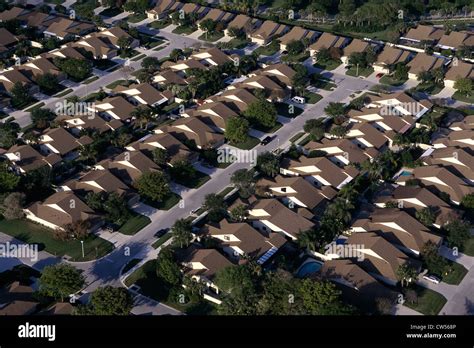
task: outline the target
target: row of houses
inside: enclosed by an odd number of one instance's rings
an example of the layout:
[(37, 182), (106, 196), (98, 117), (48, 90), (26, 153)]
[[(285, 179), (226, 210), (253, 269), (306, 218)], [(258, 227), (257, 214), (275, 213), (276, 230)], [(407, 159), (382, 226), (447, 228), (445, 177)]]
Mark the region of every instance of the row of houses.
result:
[(409, 29), (406, 34), (405, 34), (399, 38), (403, 41), (407, 41), (418, 44), (423, 43), (434, 45), (442, 49), (457, 50), (463, 46), (470, 47), (474, 46), (474, 33), (471, 31), (452, 31), (448, 32), (440, 27), (429, 25), (418, 25), (417, 27)]

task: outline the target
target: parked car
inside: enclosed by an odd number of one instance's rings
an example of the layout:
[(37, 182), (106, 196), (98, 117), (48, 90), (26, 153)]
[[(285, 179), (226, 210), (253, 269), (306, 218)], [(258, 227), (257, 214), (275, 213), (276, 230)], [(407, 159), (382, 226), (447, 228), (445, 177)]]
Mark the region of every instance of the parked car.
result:
[(273, 137), (272, 136), (269, 136), (265, 137), (265, 138), (261, 140), (260, 144), (262, 145), (266, 145), (272, 141), (273, 139)]
[(292, 100), (293, 102), (301, 104), (305, 104), (305, 100), (306, 101), (304, 97), (296, 96), (292, 98)]
[(382, 73), (378, 73), (376, 76), (376, 78), (380, 79), (384, 74)]
[(427, 275), (423, 276), (423, 278), (424, 279), (433, 283), (438, 284), (442, 281), (441, 280), (435, 276), (431, 275)]
[(167, 233), (169, 232), (170, 228), (163, 228), (165, 229), (161, 229), (155, 233), (155, 237), (161, 238), (159, 237), (161, 237)]

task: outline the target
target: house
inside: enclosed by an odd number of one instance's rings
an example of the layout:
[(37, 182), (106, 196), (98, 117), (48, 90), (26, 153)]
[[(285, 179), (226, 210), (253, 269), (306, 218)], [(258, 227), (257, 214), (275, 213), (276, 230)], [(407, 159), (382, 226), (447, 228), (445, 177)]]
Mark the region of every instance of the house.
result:
[(133, 84), (127, 87), (119, 85), (113, 91), (116, 93), (120, 93), (126, 95), (131, 103), (135, 105), (146, 105), (151, 107), (155, 107), (166, 103), (173, 102), (174, 98), (171, 91), (166, 91), (162, 92), (157, 89), (148, 83), (142, 83), (140, 84)]
[(7, 29), (3, 28), (0, 28), (0, 53), (1, 55), (3, 51), (4, 52), (11, 50), (18, 42), (18, 41), (17, 37), (10, 33)]
[(67, 75), (62, 72), (47, 58), (43, 55), (36, 59), (30, 61), (22, 65), (22, 72), (31, 79), (33, 80), (43, 75), (47, 74), (51, 74), (55, 76), (59, 82), (65, 79)]
[(386, 135), (375, 128), (375, 127), (368, 123), (351, 123), (349, 126), (348, 131), (345, 137), (352, 140), (356, 145), (364, 149), (369, 148), (373, 148), (379, 151), (381, 151), (384, 147), (389, 145), (390, 139)]
[(279, 175), (271, 179), (261, 179), (257, 182), (257, 186), (261, 189), (264, 189), (268, 197), (277, 197), (281, 198), (283, 202), (291, 208), (296, 206), (309, 209), (314, 212), (318, 207), (322, 207), (326, 203), (334, 198), (338, 192), (330, 186), (326, 186), (321, 189), (316, 188), (303, 178), (298, 176), (292, 177), (284, 177)]
[(348, 139), (330, 139), (324, 138), (319, 142), (311, 141), (304, 146), (304, 151), (307, 155), (312, 151), (322, 151), (326, 153), (326, 157), (337, 165), (340, 166), (346, 166), (352, 163), (360, 164), (368, 160), (376, 158), (379, 153), (376, 149), (370, 148), (362, 149)]
[(34, 296), (34, 290), (31, 286), (23, 285), (18, 281), (14, 281), (14, 282), (6, 286), (0, 290), (0, 316), (24, 316), (33, 314), (36, 311), (39, 304)]
[(433, 147), (436, 148), (442, 148), (451, 146), (455, 146), (464, 147), (474, 150), (474, 130), (469, 128), (470, 129), (465, 129), (457, 131), (452, 131), (446, 136), (441, 137), (432, 141)]
[(412, 28), (400, 39), (410, 41), (416, 43), (420, 43), (423, 41), (427, 41), (436, 42), (441, 39), (445, 32), (443, 29), (439, 28), (429, 25), (419, 25), (415, 28)]
[(187, 81), (177, 73), (175, 71), (171, 70), (165, 70), (156, 74), (153, 78), (153, 82), (163, 87), (165, 86), (172, 85), (174, 84), (183, 86), (187, 85)]
[(275, 39), (289, 31), (290, 27), (286, 25), (280, 24), (269, 20), (265, 20), (262, 25), (250, 34), (250, 38), (252, 42), (265, 46)]
[(194, 146), (199, 149), (216, 148), (223, 144), (225, 139), (223, 135), (216, 132), (197, 117), (185, 117), (175, 121), (173, 124), (156, 129), (154, 132), (158, 134), (165, 133), (169, 133), (182, 142), (183, 142), (188, 146)]
[(217, 22), (221, 23), (226, 24), (232, 20), (234, 16), (234, 14), (215, 8), (211, 8), (201, 20), (201, 22), (208, 19)]
[(182, 160), (192, 163), (198, 160), (198, 153), (192, 151), (185, 145), (172, 135), (168, 133), (156, 133), (154, 134), (149, 134), (138, 140), (126, 146), (126, 150), (133, 151), (141, 151), (151, 155), (155, 149), (165, 149), (168, 157), (168, 164), (172, 166), (174, 162)]
[(218, 272), (228, 267), (235, 265), (231, 262), (216, 249), (199, 249), (191, 245), (188, 249), (184, 250), (178, 258), (183, 268), (184, 275), (188, 276), (197, 281), (206, 285), (211, 290), (212, 290), (217, 294), (221, 291), (214, 282), (214, 278)]
[(454, 204), (459, 205), (463, 197), (466, 195), (474, 192), (474, 186), (469, 185), (461, 178), (457, 176), (444, 167), (437, 165), (432, 165), (428, 166), (416, 167), (410, 175), (400, 176), (396, 181), (397, 184), (406, 185), (406, 182), (411, 179), (418, 179), (423, 185), (429, 189), (432, 189), (436, 192), (443, 192), (449, 195), (450, 199)]
[(180, 60), (176, 62), (174, 62), (168, 61), (162, 64), (162, 68), (169, 69), (175, 72), (180, 71), (184, 75), (186, 74), (186, 70), (193, 69), (207, 70), (207, 66), (202, 63), (198, 60), (194, 59), (187, 59), (185, 60)]
[(432, 233), (432, 232), (414, 217), (405, 211), (394, 208), (385, 208), (383, 209), (375, 209), (375, 211), (370, 213), (368, 218), (356, 220), (352, 225), (351, 230), (358, 233), (363, 232), (374, 232), (378, 234), (405, 253), (418, 256), (426, 243), (431, 242), (436, 246), (440, 246), (442, 241), (442, 237)]
[(94, 36), (100, 39), (104, 42), (109, 43), (116, 47), (120, 49), (119, 40), (124, 37), (130, 40), (130, 48), (134, 49), (134, 48), (138, 47), (140, 43), (138, 39), (135, 38), (129, 34), (119, 26), (114, 26), (92, 34)]
[(421, 72), (429, 72), (433, 70), (438, 68), (442, 68), (445, 64), (445, 60), (443, 57), (432, 55), (431, 56), (425, 53), (419, 53), (406, 65), (410, 68), (408, 72), (408, 76), (410, 79), (417, 80), (418, 76)]
[(11, 163), (12, 168), (19, 174), (25, 174), (40, 168), (47, 166), (51, 168), (61, 161), (61, 157), (54, 153), (47, 156), (43, 156), (30, 145), (13, 145), (8, 151), (3, 154)]
[(153, 161), (140, 151), (134, 151), (130, 152), (126, 151), (118, 155), (100, 162), (95, 165), (95, 170), (104, 170), (108, 169), (114, 176), (118, 177), (121, 181), (130, 186), (145, 173), (159, 171), (161, 169)]
[(289, 43), (293, 41), (305, 41), (309, 44), (313, 43), (317, 38), (321, 34), (316, 31), (303, 28), (298, 26), (294, 26), (289, 32), (284, 35), (279, 39), (280, 43), (280, 50), (285, 51)]
[(473, 130), (474, 130), (474, 115), (469, 115), (471, 116), (465, 116), (462, 121), (454, 122), (449, 126), (449, 129), (453, 131)]
[(351, 260), (376, 279), (381, 281), (389, 285), (396, 285), (398, 281), (397, 271), (400, 266), (407, 265), (414, 267), (419, 272), (421, 263), (409, 257), (382, 237), (373, 232), (362, 232), (360, 233), (354, 233), (346, 240), (345, 244), (351, 248), (353, 254), (361, 254), (359, 258), (352, 257)]
[(377, 207), (384, 208), (390, 202), (396, 203), (399, 208), (410, 213), (414, 217), (416, 212), (429, 207), (436, 210), (437, 213), (436, 220), (433, 225), (438, 228), (439, 228), (446, 223), (458, 217), (458, 214), (452, 209), (450, 205), (441, 199), (436, 195), (424, 187), (412, 186), (391, 186), (388, 190), (380, 192), (374, 203)]
[(189, 15), (193, 12), (196, 16), (198, 20), (199, 19), (208, 12), (209, 8), (204, 6), (199, 5), (194, 3), (186, 3), (178, 10), (185, 15)]
[(233, 89), (229, 89), (222, 92), (205, 100), (206, 103), (219, 102), (225, 102), (226, 106), (233, 110), (233, 111), (237, 113), (241, 113), (245, 111), (248, 107), (251, 104), (259, 100), (250, 92), (244, 88), (237, 88)]
[(50, 51), (46, 55), (51, 58), (57, 57), (62, 58), (69, 58), (85, 60), (87, 58), (80, 51), (83, 49), (80, 47), (74, 47), (74, 45), (70, 43), (64, 45), (60, 48)]
[(6, 70), (0, 74), (0, 91), (4, 90), (3, 91), (9, 94), (15, 84), (19, 83), (28, 88), (30, 94), (34, 94), (39, 91), (39, 87), (27, 76), (27, 72), (19, 67), (15, 66)]
[(75, 158), (78, 156), (77, 151), (80, 147), (91, 143), (94, 141), (88, 136), (84, 136), (77, 138), (72, 135), (66, 130), (60, 127), (46, 130), (39, 138), (39, 142), (41, 151), (46, 154), (56, 154), (62, 157)]
[(77, 116), (59, 115), (56, 119), (63, 127), (68, 129), (76, 136), (80, 136), (81, 132), (85, 131), (89, 131), (96, 132), (102, 134), (107, 132), (116, 130), (123, 126), (123, 124), (119, 119), (114, 119), (107, 121), (97, 115), (81, 115)]
[(280, 172), (284, 175), (291, 176), (301, 176), (317, 187), (330, 186), (339, 190), (354, 179), (359, 173), (354, 167), (348, 166), (342, 169), (325, 157), (319, 157), (311, 158), (304, 156), (300, 156), (299, 159), (284, 158), (281, 164)]
[(233, 62), (232, 58), (227, 55), (216, 47), (211, 48), (194, 53), (190, 57), (190, 59), (193, 59), (208, 67), (220, 66), (224, 64), (229, 62)]
[(329, 280), (334, 283), (341, 292), (342, 299), (347, 302), (356, 306), (366, 312), (374, 312), (377, 307), (377, 300), (382, 299), (387, 299), (394, 304), (398, 294), (383, 285), (353, 261), (346, 259), (334, 259), (325, 261), (319, 273), (324, 278)]
[(241, 88), (245, 88), (249, 90), (260, 89), (264, 90), (266, 96), (268, 100), (272, 102), (277, 101), (283, 101), (287, 99), (290, 94), (288, 89), (281, 86), (273, 80), (269, 76), (263, 75), (256, 75), (251, 77), (250, 77), (242, 82), (235, 85), (230, 86), (229, 89)]
[(268, 237), (270, 236), (272, 232), (281, 233), (294, 240), (296, 240), (301, 232), (309, 230), (316, 225), (310, 219), (314, 217), (309, 211), (299, 213), (295, 212), (287, 207), (276, 199), (262, 199), (252, 206), (248, 213), (248, 219), (254, 227)]
[(399, 63), (403, 64), (407, 62), (412, 56), (411, 52), (390, 46), (386, 45), (381, 52), (377, 57), (376, 61), (373, 65), (374, 71), (378, 73), (390, 74), (392, 67)]
[(437, 45), (441, 49), (456, 50), (463, 46), (471, 47), (474, 46), (474, 33), (465, 31), (460, 32), (452, 31), (448, 34), (444, 34), (439, 41)]
[(28, 219), (52, 229), (62, 229), (65, 225), (81, 221), (91, 221), (92, 225), (97, 225), (98, 221), (98, 217), (93, 210), (84, 203), (78, 196), (71, 192), (57, 192), (52, 195), (42, 202), (37, 202), (24, 209), (27, 220)]
[(259, 24), (260, 26), (260, 21), (243, 14), (238, 14), (234, 19), (229, 22), (227, 27), (224, 31), (225, 36), (230, 37), (229, 33), (229, 29), (232, 28), (236, 28), (241, 30), (247, 35), (249, 35)]
[(74, 311), (74, 307), (71, 303), (67, 302), (57, 302), (37, 314), (42, 315), (73, 315)]
[(132, 114), (136, 107), (121, 96), (114, 97), (108, 97), (101, 101), (97, 101), (94, 106), (96, 108), (92, 111), (99, 111), (108, 121), (113, 119), (123, 121), (128, 121), (132, 118)]
[(155, 5), (155, 7), (151, 9), (146, 11), (147, 16), (149, 19), (160, 20), (169, 17), (173, 13), (180, 9), (184, 5), (181, 2), (173, 0), (158, 0)]
[(413, 116), (416, 120), (432, 109), (433, 105), (429, 100), (425, 99), (417, 101), (404, 92), (398, 92), (398, 93), (374, 95), (370, 95), (368, 98), (367, 107), (372, 108), (382, 108), (378, 113), (384, 117), (386, 116)]
[(108, 194), (115, 193), (121, 196), (126, 194), (131, 190), (128, 186), (115, 176), (108, 170), (94, 170), (90, 171), (78, 178), (69, 181), (63, 184), (60, 188), (64, 191), (73, 191), (83, 196), (90, 192), (99, 193), (106, 193)]
[(72, 20), (68, 18), (61, 17), (57, 17), (42, 33), (47, 37), (55, 37), (61, 40), (83, 36), (88, 33), (96, 29), (96, 27), (94, 24)]
[(30, 13), (30, 11), (26, 9), (15, 6), (11, 8), (2, 12), (0, 12), (0, 22), (5, 22), (16, 19)]
[(280, 234), (272, 232), (268, 238), (246, 223), (230, 223), (224, 219), (216, 224), (207, 224), (204, 228), (204, 235), (219, 241), (219, 245), (228, 256), (229, 258), (243, 261), (242, 257), (248, 257), (255, 260), (259, 264), (263, 264), (267, 261), (286, 243), (286, 239)]
[(362, 53), (369, 49), (369, 47), (372, 47), (368, 41), (364, 41), (359, 39), (353, 39), (350, 44), (349, 44), (344, 48), (343, 49), (341, 59), (344, 65), (348, 65), (349, 63), (350, 56), (355, 53)]
[(278, 63), (279, 64), (274, 64), (266, 66), (263, 70), (260, 71), (260, 74), (268, 76), (272, 78), (277, 81), (280, 85), (285, 86), (292, 88), (293, 78), (296, 73), (296, 71), (286, 64)]
[(185, 111), (181, 116), (188, 117), (198, 117), (202, 121), (212, 128), (219, 132), (225, 131), (227, 123), (230, 118), (238, 116), (238, 114), (229, 107), (226, 102), (212, 102), (208, 103), (205, 103), (198, 107), (197, 109)]
[(336, 35), (326, 32), (324, 32), (318, 39), (318, 40), (309, 47), (310, 54), (312, 57), (321, 50), (325, 49), (329, 49), (333, 48), (342, 50), (348, 43), (350, 39), (345, 37)]
[(447, 169), (459, 177), (464, 179), (465, 181), (474, 185), (474, 157), (467, 149), (455, 147), (445, 147), (447, 148), (435, 149), (426, 153), (420, 158), (425, 165), (440, 165)]
[(449, 65), (447, 71), (445, 75), (444, 82), (445, 86), (453, 88), (456, 81), (462, 78), (469, 78), (474, 80), (474, 65), (470, 63), (461, 61), (456, 59), (456, 63), (452, 62)]

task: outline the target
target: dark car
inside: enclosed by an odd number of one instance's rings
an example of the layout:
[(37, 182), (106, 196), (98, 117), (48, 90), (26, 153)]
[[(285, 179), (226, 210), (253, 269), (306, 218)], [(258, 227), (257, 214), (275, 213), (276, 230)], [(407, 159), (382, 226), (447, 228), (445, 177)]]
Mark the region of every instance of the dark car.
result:
[(163, 228), (165, 229), (161, 229), (155, 233), (155, 237), (159, 237), (157, 238), (161, 237), (167, 233), (170, 229), (168, 228)]
[(260, 144), (262, 145), (266, 145), (272, 141), (273, 139), (273, 137), (272, 136), (269, 136), (265, 137), (265, 138), (261, 140)]

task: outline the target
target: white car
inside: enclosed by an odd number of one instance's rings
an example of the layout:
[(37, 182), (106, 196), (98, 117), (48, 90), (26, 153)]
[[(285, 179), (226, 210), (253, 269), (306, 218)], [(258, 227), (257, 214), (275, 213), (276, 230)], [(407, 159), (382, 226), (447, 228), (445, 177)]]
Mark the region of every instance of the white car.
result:
[(438, 284), (439, 284), (441, 280), (438, 278), (432, 275), (427, 275), (423, 276), (423, 278), (424, 279), (433, 283)]
[(305, 104), (305, 99), (304, 97), (296, 96), (292, 98), (292, 101), (296, 103), (303, 104)]

